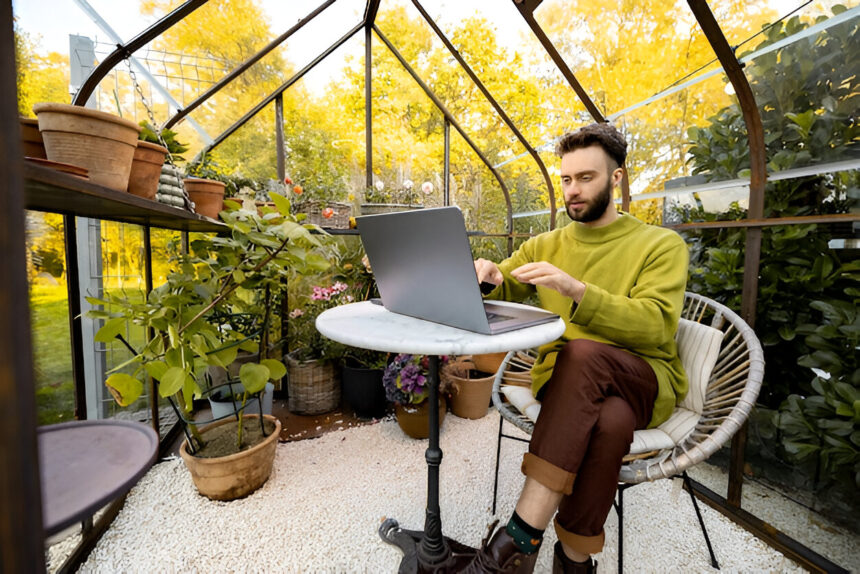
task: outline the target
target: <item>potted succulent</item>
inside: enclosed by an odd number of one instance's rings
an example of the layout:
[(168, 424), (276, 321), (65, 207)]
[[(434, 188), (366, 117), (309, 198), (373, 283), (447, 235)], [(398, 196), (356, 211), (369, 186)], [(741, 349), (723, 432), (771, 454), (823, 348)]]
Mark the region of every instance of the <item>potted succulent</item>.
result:
[[(387, 399), (395, 404), (395, 413), (398, 424), (405, 433), (412, 438), (422, 439), (429, 437), (429, 412), (430, 406), (428, 401), (429, 391), (429, 357), (421, 355), (397, 354), (386, 368), (383, 375), (383, 383)], [(446, 402), (444, 396), (447, 386), (444, 378), (440, 378), (439, 401), (439, 424), (441, 428), (446, 412)], [(441, 365), (447, 364), (447, 357), (442, 357)]]
[[(222, 329), (217, 310), (242, 309), (242, 299), (257, 291), (267, 303), (282, 288), (290, 272), (324, 271), (330, 263), (322, 253), (324, 235), (311, 235), (311, 226), (300, 225), (290, 211), (290, 202), (281, 196), (275, 199), (276, 208), (265, 208), (261, 217), (252, 201), (241, 206), (233, 201), (222, 216), (231, 233), (195, 238), (184, 255), (174, 243), (171, 256), (172, 267), (165, 284), (153, 290), (144, 302), (123, 293), (106, 293), (103, 299), (88, 299), (94, 305), (104, 305), (106, 310), (90, 311), (87, 316), (106, 320), (95, 339), (110, 342), (130, 322), (154, 333), (140, 351), (133, 351), (133, 357), (111, 371), (105, 383), (120, 405), (132, 404), (142, 393), (145, 374), (157, 381), (159, 395), (168, 398), (182, 418), (187, 437), (180, 451), (199, 491), (210, 498), (226, 500), (247, 495), (266, 482), (272, 465), (281, 423), (272, 416), (241, 415), (249, 396), (262, 390), (268, 381), (282, 377), (286, 367), (280, 361), (262, 356), (259, 361), (242, 364), (238, 376), (245, 388), (239, 412), (202, 429), (189, 417), (194, 399), (205, 397), (209, 391), (204, 374), (210, 366), (226, 367), (234, 361), (240, 349), (256, 351), (259, 345), (241, 332)], [(226, 452), (207, 452), (220, 442), (212, 437), (227, 432), (231, 435)]]

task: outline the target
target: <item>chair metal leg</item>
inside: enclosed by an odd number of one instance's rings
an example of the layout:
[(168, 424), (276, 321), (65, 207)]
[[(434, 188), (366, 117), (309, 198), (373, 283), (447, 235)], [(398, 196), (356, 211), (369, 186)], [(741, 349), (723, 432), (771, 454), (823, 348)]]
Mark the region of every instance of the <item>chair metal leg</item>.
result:
[(690, 478), (685, 470), (682, 474), (684, 484), (688, 491), (706, 542), (711, 561), (711, 565), (716, 569), (720, 569), (710, 540), (692, 487), (690, 482)]
[(499, 416), (499, 425), (497, 441), (497, 447), (495, 469), (494, 491), (493, 495), (492, 514), (495, 515), (496, 511), (498, 483), (499, 477), (500, 454), (500, 450), (504, 420), (503, 416)]
[(618, 574), (623, 574), (623, 493), (626, 485), (622, 484), (618, 488), (617, 495), (618, 501), (615, 506), (618, 517)]

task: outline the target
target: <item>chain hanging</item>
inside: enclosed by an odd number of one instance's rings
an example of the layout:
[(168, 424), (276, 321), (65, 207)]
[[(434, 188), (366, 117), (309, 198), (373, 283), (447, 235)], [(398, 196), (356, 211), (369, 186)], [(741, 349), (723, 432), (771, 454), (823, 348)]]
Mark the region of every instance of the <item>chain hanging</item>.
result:
[(160, 144), (167, 150), (166, 155), (167, 163), (170, 167), (170, 175), (173, 180), (173, 184), (181, 190), (183, 199), (184, 207), (191, 212), (195, 212), (195, 207), (186, 190), (178, 168), (166, 142), (163, 137), (163, 127), (156, 120), (152, 108), (145, 95), (134, 71), (129, 58), (125, 58), (125, 62), (128, 68), (129, 75), (133, 85), (149, 118), (149, 121)]

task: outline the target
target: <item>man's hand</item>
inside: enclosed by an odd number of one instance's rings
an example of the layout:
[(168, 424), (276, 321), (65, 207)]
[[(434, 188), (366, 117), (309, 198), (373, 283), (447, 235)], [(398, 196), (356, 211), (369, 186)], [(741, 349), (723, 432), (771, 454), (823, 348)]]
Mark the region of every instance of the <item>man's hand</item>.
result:
[(481, 258), (474, 261), (475, 269), (479, 283), (482, 282), (487, 282), (495, 285), (500, 285), (503, 281), (503, 276), (499, 268), (494, 262)]
[(547, 262), (533, 262), (521, 266), (511, 271), (511, 276), (520, 282), (547, 287), (573, 299), (578, 304), (581, 300), (587, 285)]

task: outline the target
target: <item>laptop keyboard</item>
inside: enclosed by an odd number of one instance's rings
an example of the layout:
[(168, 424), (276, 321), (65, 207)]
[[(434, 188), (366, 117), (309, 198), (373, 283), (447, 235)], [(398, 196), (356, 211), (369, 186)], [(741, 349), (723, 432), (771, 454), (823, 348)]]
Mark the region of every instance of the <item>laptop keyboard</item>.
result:
[(494, 323), (511, 319), (515, 317), (500, 314), (488, 311), (486, 311), (487, 318), (490, 323)]

